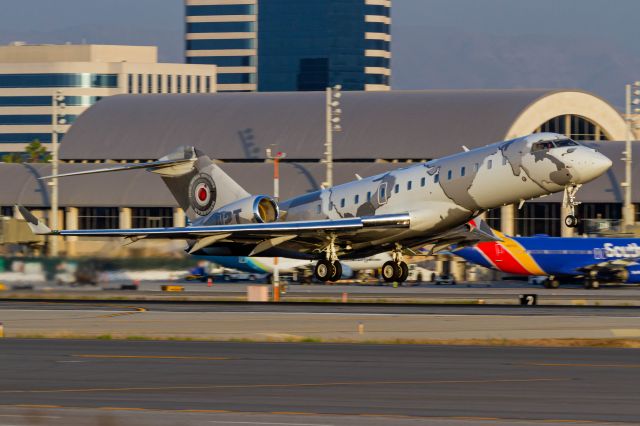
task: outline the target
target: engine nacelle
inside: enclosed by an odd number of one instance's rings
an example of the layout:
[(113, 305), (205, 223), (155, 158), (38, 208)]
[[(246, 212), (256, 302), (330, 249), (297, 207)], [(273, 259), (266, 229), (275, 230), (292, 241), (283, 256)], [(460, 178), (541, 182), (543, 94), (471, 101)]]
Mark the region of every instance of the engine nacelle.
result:
[(259, 223), (274, 222), (279, 219), (279, 208), (277, 203), (273, 198), (266, 195), (257, 195), (248, 197), (234, 202), (224, 206), (212, 213), (211, 218), (207, 220), (207, 224), (212, 225), (244, 224), (249, 223)]

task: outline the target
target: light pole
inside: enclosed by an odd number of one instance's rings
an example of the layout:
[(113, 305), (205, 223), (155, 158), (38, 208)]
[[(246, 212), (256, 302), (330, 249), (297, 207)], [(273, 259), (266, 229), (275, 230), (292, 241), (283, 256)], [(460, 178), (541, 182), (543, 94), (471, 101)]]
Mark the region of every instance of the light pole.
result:
[(342, 86), (338, 84), (332, 87), (327, 87), (326, 92), (326, 135), (325, 150), (326, 176), (324, 184), (325, 187), (329, 187), (333, 186), (333, 132), (340, 132), (342, 129), (340, 124), (342, 111), (340, 108), (340, 102)]
[[(60, 132), (58, 126), (67, 124), (64, 114), (60, 114), (66, 109), (65, 98), (61, 91), (56, 91), (52, 98), (52, 141), (51, 145), (52, 157), (52, 175), (57, 175), (59, 166), (58, 145), (58, 135)], [(59, 228), (58, 219), (59, 189), (58, 182), (58, 177), (53, 177), (50, 182), (51, 188), (51, 219), (50, 227), (55, 230)], [(51, 236), (49, 255), (54, 257), (58, 255), (59, 250), (58, 245), (58, 236)]]
[[(274, 153), (275, 149), (275, 144), (271, 144), (272, 148), (266, 148), (266, 157), (273, 161), (274, 166), (273, 183), (273, 188), (274, 198), (276, 202), (279, 202), (279, 161), (286, 157), (286, 153), (278, 151)], [(280, 300), (280, 295), (278, 257), (274, 257), (273, 281), (273, 300), (277, 302)]]
[(625, 94), (626, 113), (625, 118), (627, 126), (626, 129), (626, 136), (624, 156), (625, 168), (625, 181), (621, 185), (624, 189), (623, 223), (625, 227), (632, 226), (635, 222), (635, 215), (632, 197), (632, 146), (633, 130), (635, 126), (636, 119), (632, 117), (632, 112), (636, 113), (640, 112), (640, 81), (637, 81), (632, 84), (627, 84)]

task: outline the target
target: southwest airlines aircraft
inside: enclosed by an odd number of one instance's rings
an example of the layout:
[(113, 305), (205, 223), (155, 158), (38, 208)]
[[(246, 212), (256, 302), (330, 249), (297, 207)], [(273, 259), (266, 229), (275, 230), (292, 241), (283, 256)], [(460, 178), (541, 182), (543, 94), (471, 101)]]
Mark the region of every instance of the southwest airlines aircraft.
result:
[(640, 283), (640, 239), (622, 238), (578, 238), (541, 236), (527, 237), (510, 237), (496, 230), (490, 229), (485, 222), (475, 220), (473, 225), (488, 233), (492, 234), (501, 241), (481, 242), (472, 247), (454, 248), (453, 253), (475, 264), (507, 273), (526, 276), (548, 276), (544, 283), (546, 288), (557, 288), (562, 280), (572, 281), (581, 280), (586, 288), (599, 288), (601, 283)]
[[(192, 223), (186, 227), (114, 229), (51, 230), (23, 207), (19, 209), (34, 232), (42, 235), (124, 237), (134, 241), (144, 238), (182, 239), (188, 241), (188, 253), (203, 256), (273, 256), (316, 260), (315, 275), (321, 281), (338, 281), (342, 275), (341, 260), (362, 258), (385, 252), (391, 253), (393, 259), (383, 264), (382, 275), (386, 281), (406, 281), (408, 268), (402, 257), (428, 244), (433, 245), (432, 252), (459, 242), (491, 240), (495, 238), (468, 225), (469, 221), (486, 210), (565, 190), (566, 205), (572, 209), (576, 206), (575, 193), (580, 186), (598, 177), (611, 167), (611, 161), (600, 153), (558, 134), (540, 133), (493, 144), (351, 182), (298, 196), (279, 203), (269, 195), (252, 195), (233, 180), (209, 157), (192, 147), (183, 147), (157, 161), (60, 175), (66, 176), (143, 168), (160, 175)], [(571, 224), (578, 224), (572, 213), (565, 220)]]

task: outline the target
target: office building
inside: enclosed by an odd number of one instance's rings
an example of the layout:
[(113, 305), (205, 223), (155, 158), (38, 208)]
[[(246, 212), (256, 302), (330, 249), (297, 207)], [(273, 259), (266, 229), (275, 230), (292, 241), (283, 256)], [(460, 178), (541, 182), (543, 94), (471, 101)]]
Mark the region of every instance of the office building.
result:
[(218, 64), (218, 91), (318, 91), (340, 83), (344, 90), (390, 90), (391, 0), (186, 0), (186, 62), (192, 64)]
[(216, 75), (215, 66), (162, 63), (157, 63), (157, 48), (152, 46), (72, 45), (32, 45), (15, 44), (0, 47), (0, 153), (24, 151), (24, 147), (36, 139), (46, 145), (51, 142), (52, 132), (53, 97), (58, 91), (64, 97), (65, 111), (59, 112), (65, 123), (57, 127), (63, 134), (83, 111), (103, 97), (119, 94), (162, 93), (211, 93), (216, 91)]

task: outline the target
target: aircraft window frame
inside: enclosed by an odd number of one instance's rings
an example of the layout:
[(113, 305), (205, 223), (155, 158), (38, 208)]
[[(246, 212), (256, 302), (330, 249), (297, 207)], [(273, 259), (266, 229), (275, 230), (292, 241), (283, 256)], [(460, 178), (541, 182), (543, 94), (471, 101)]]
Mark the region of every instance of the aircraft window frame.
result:
[(492, 159), (489, 159), (487, 162), (487, 168), (488, 170), (492, 169), (492, 165), (493, 165)]
[(343, 208), (345, 207), (346, 203), (346, 199), (344, 198), (342, 198), (340, 202), (340, 207)]
[(434, 175), (434, 183), (439, 183), (439, 172), (435, 174)]
[(410, 179), (407, 183), (407, 189), (408, 191), (412, 190), (412, 182)]
[(579, 144), (571, 139), (569, 138), (564, 138), (566, 139), (561, 139), (554, 141), (555, 148), (556, 147), (568, 147), (579, 146)]
[(367, 194), (367, 202), (370, 202), (371, 200), (371, 191), (368, 191)]
[(466, 167), (464, 166), (462, 166), (460, 170), (460, 176), (463, 177), (465, 176), (466, 171)]
[(356, 194), (354, 197), (354, 204), (356, 204), (356, 206), (359, 202), (359, 194)]
[(448, 170), (447, 175), (447, 180), (451, 180), (453, 176), (453, 174), (452, 170)]
[(399, 194), (400, 188), (399, 184), (395, 184), (394, 188), (394, 192), (397, 194), (398, 192)]
[(531, 147), (531, 153), (552, 149), (556, 147), (555, 143), (552, 141), (540, 141), (533, 143)]
[(420, 183), (421, 187), (425, 187), (426, 185), (426, 177), (422, 177)]

